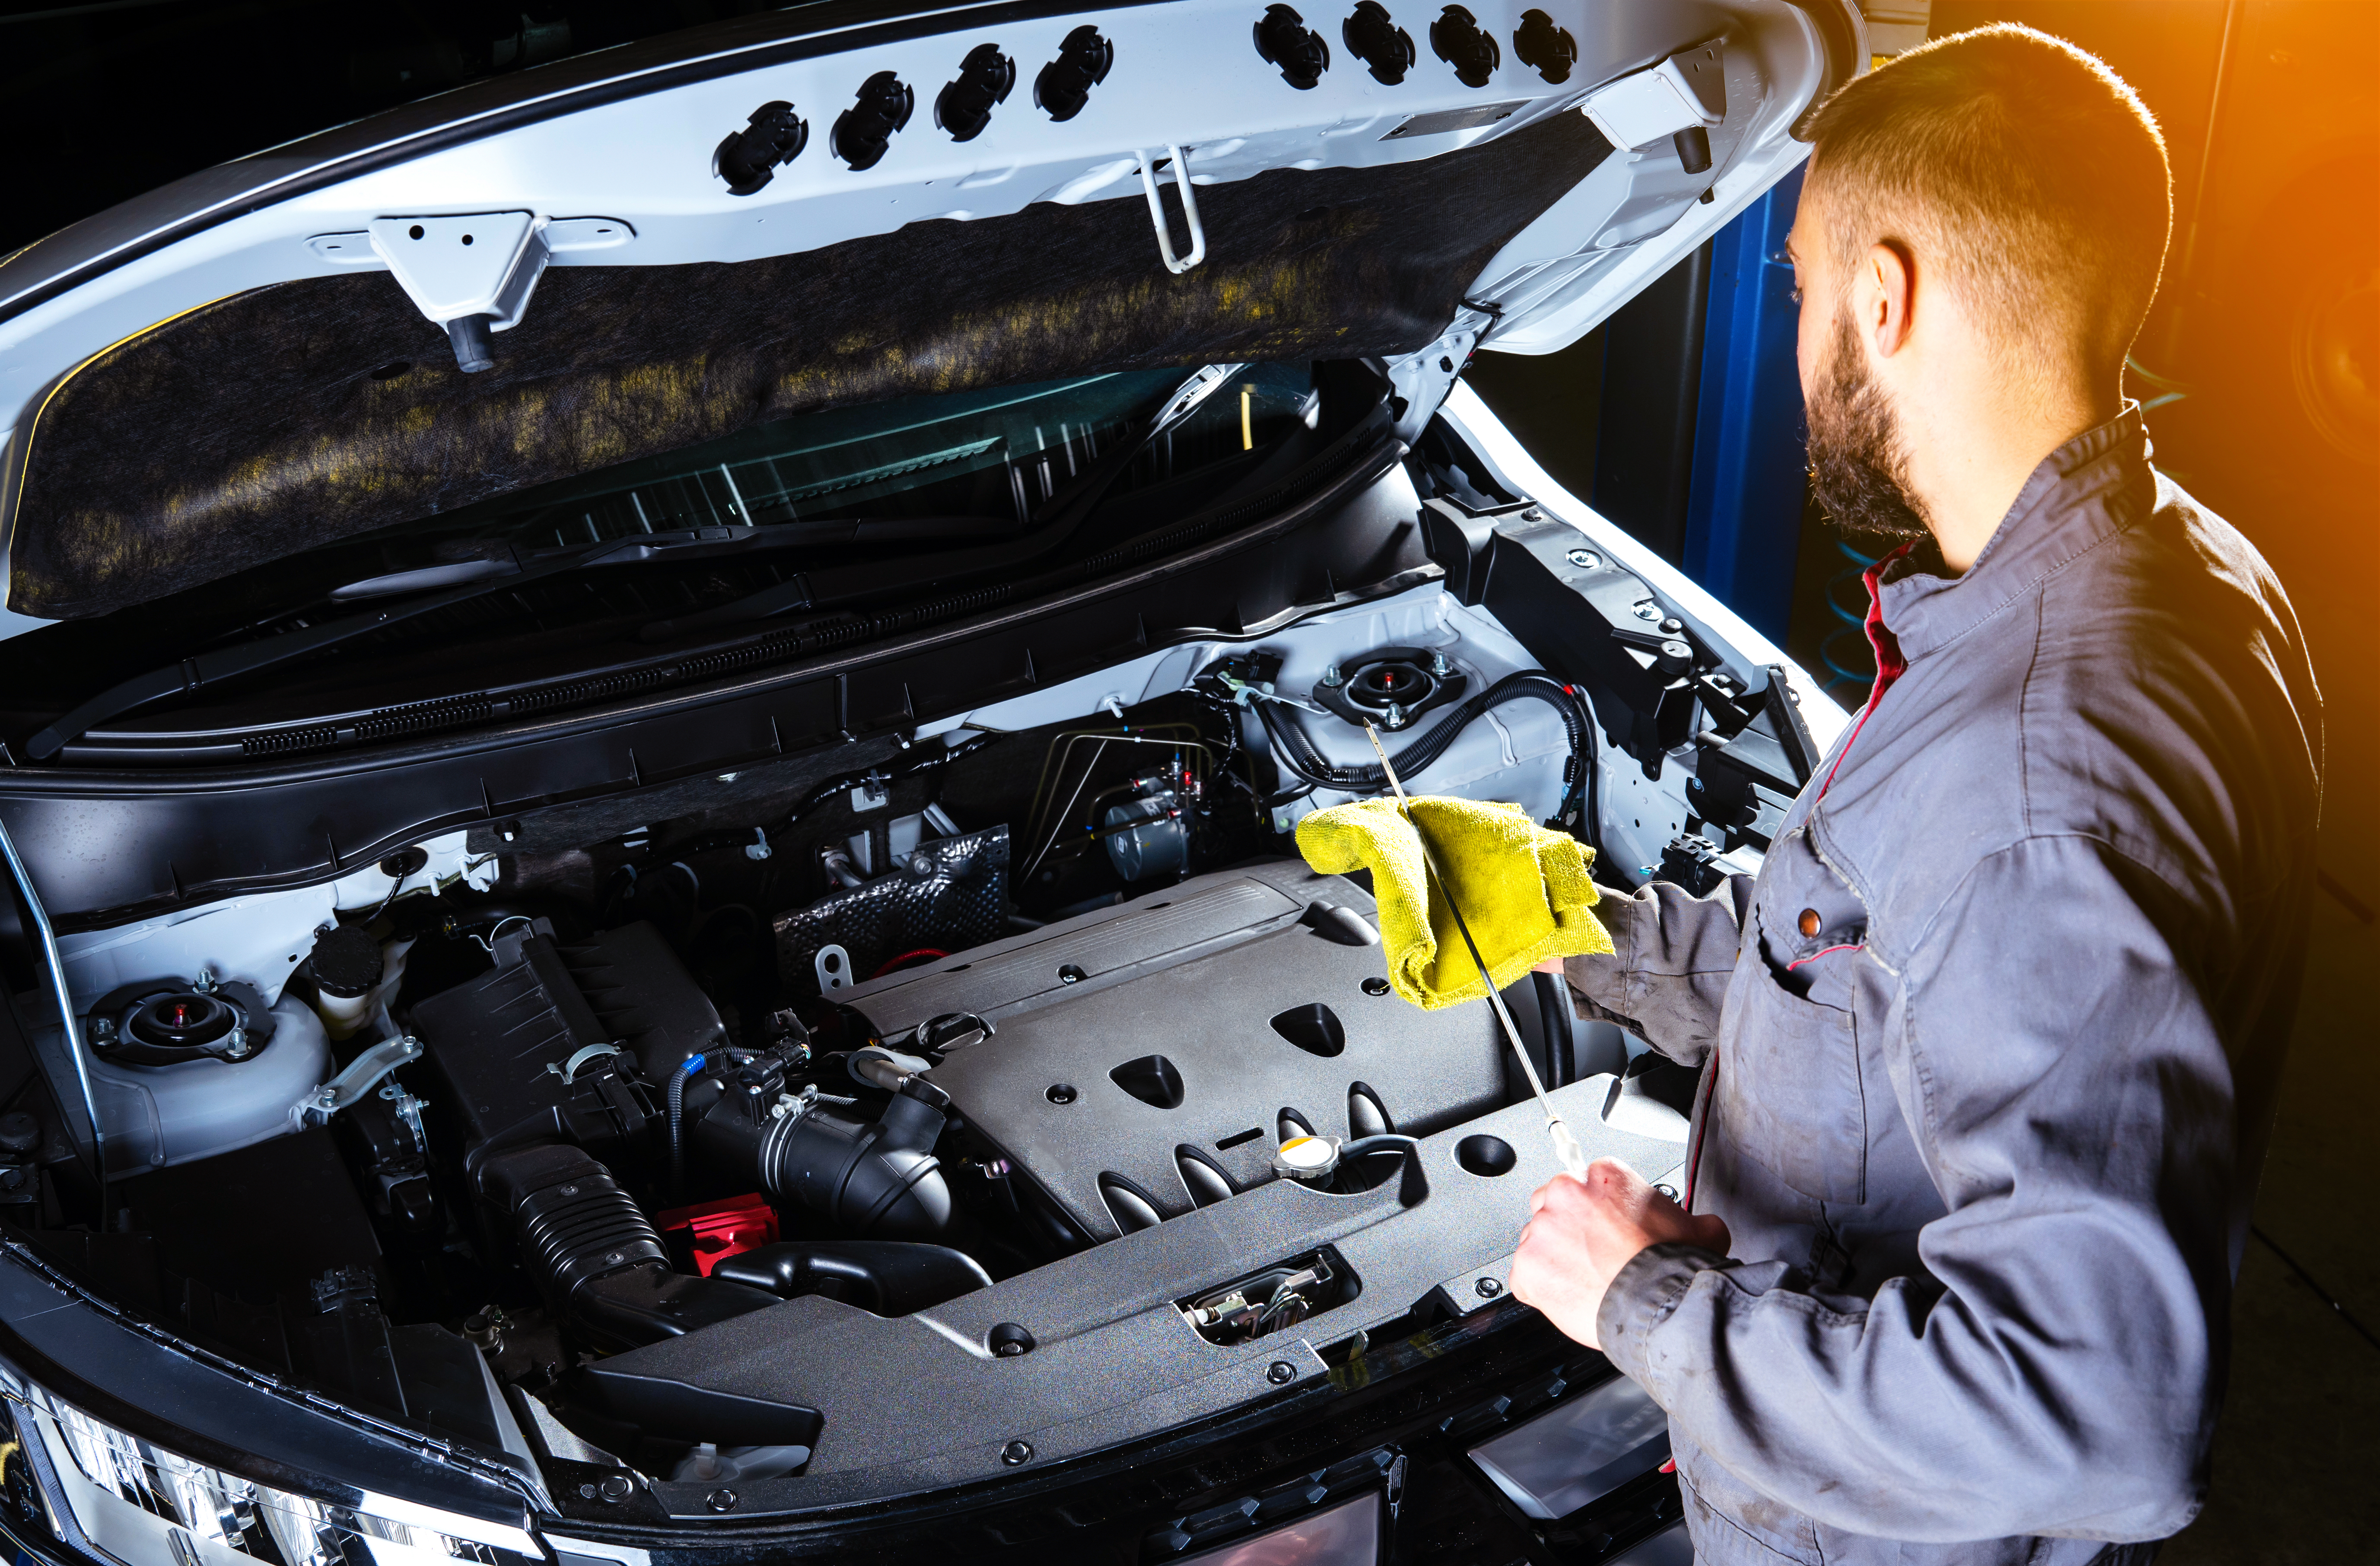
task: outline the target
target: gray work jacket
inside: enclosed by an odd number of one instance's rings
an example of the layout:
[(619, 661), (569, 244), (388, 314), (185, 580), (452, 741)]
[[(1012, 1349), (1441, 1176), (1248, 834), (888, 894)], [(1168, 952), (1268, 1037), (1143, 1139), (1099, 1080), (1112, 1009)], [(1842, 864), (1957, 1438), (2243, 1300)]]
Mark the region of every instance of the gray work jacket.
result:
[(2292, 609), (2256, 550), (2151, 467), (2138, 410), (2131, 407), (2043, 462), (1972, 569), (1950, 579), (1894, 561), (1880, 575), (1880, 663), (1906, 665), (1838, 742), (1784, 820), (1760, 870), (1699, 899), (1661, 882), (1601, 906), (1617, 951), (1566, 965), (1589, 1010), (1628, 1024), (1670, 1058), (1702, 1067), (1688, 1200), (1730, 1225), (1732, 1256), (1660, 1244), (1621, 1269), (1597, 1320), (1606, 1354), (1667, 1410), (1699, 1562), (2067, 1563), (2179, 1530), (2197, 1512), (2226, 1367), (2228, 1309), (2301, 966), (2320, 783), (2319, 700)]

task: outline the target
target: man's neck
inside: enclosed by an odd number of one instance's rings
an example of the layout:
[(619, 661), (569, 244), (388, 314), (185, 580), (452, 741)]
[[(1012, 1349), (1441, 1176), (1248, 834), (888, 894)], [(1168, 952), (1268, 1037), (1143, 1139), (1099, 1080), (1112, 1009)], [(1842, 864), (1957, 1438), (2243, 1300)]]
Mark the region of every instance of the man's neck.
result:
[(1948, 404), (1912, 419), (1908, 434), (1911, 486), (1949, 570), (1961, 575), (1971, 567), (1998, 530), (2023, 486), (2043, 460), (2069, 441), (2112, 418), (2120, 405), (2119, 395), (2112, 390), (2103, 397), (2076, 395), (2029, 406), (1998, 400)]

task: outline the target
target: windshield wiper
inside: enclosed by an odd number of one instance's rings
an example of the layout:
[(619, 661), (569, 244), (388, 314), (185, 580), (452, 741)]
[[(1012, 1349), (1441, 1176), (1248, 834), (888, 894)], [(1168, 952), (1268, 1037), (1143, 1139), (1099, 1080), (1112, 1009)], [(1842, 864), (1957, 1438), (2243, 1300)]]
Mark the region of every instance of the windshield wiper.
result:
[(891, 543), (1012, 534), (1018, 528), (1014, 518), (965, 516), (899, 518), (833, 518), (754, 526), (728, 525), (627, 537), (527, 552), (503, 540), (476, 540), (458, 547), (476, 552), (466, 558), (379, 575), (338, 586), (327, 594), (332, 602), (347, 602), (472, 583), (516, 580), (524, 572), (552, 559), (565, 559), (581, 568), (633, 564), (662, 556), (681, 557), (692, 551), (765, 549), (864, 541)]
[(1027, 562), (1059, 546), (1073, 534), (1123, 474), (1158, 438), (1179, 425), (1246, 365), (1233, 363), (1203, 366), (1172, 392), (1134, 436), (1121, 443), (1033, 512), (1031, 530), (997, 545), (893, 562), (865, 564), (799, 574), (782, 583), (711, 609), (648, 624), (638, 632), (641, 640), (658, 642), (699, 630), (854, 601), (924, 579), (972, 575)]
[[(329, 595), (337, 603), (413, 592), (419, 594), (361, 613), (187, 658), (116, 684), (76, 707), (31, 737), (26, 747), (32, 760), (46, 760), (94, 726), (150, 703), (298, 659), (420, 616), (567, 572), (658, 559), (731, 555), (835, 541), (890, 528), (886, 542), (904, 537), (945, 537), (1014, 530), (1013, 518), (937, 517), (879, 523), (861, 518), (806, 524), (719, 526), (619, 538), (526, 553), (497, 543), (480, 559), (395, 573), (342, 585)], [(443, 574), (465, 566), (461, 577)]]

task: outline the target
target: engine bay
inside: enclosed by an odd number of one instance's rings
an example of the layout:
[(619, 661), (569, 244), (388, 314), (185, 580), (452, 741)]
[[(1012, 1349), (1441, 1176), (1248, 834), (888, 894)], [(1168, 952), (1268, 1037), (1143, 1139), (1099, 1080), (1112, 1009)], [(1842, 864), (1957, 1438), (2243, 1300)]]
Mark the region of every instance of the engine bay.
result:
[[(1360, 1361), (1370, 1341), (1491, 1300), (1532, 1187), (1556, 1168), (1524, 1076), (1486, 1007), (1421, 1012), (1390, 993), (1368, 888), (1306, 868), (1291, 838), (1306, 810), (1381, 791), (1367, 722), (1417, 790), (1510, 801), (1601, 846), (1607, 883), (1753, 865), (1808, 740), (1777, 692), (1702, 643), (1639, 580), (1548, 523), (1527, 560), (1488, 560), (1531, 533), (1439, 498), (1441, 573), (1262, 636), (1167, 649), (917, 732), (852, 771), (813, 756), (430, 839), (328, 886), (257, 896), (62, 943), (87, 1033), (111, 1179), (84, 1190), (58, 1102), (32, 1082), (0, 1119), (0, 1204), (44, 1253), (215, 1351), (601, 1496), (613, 1475), (691, 1510), (724, 1484), (783, 1507), (885, 1494), (1187, 1419)], [(1506, 992), (1536, 1069), (1589, 1142), (1660, 1179), (1682, 1159), (1694, 1080), (1610, 1025), (1580, 1020), (1559, 979), (1535, 974)], [(57, 1082), (55, 1030), (27, 1040)], [(880, 1367), (899, 1362), (912, 1395), (887, 1398)], [(103, 1198), (103, 1225), (68, 1216)]]

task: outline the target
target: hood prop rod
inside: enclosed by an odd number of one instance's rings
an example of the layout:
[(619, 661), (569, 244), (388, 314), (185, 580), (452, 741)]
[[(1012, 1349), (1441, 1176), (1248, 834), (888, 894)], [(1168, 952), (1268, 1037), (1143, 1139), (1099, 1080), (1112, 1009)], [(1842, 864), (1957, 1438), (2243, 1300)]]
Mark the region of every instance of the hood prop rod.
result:
[(30, 921), (58, 1007), (65, 1048), (73, 1068), (81, 1101), (91, 1124), (93, 1168), (99, 1212), (98, 1232), (105, 1232), (113, 1228), (113, 1214), (109, 1208), (105, 1130), (99, 1115), (88, 1063), (89, 1048), (78, 1025), (78, 1015), (52, 923), (30, 872), (4, 822), (0, 820), (0, 854), (18, 886), (27, 917)]

